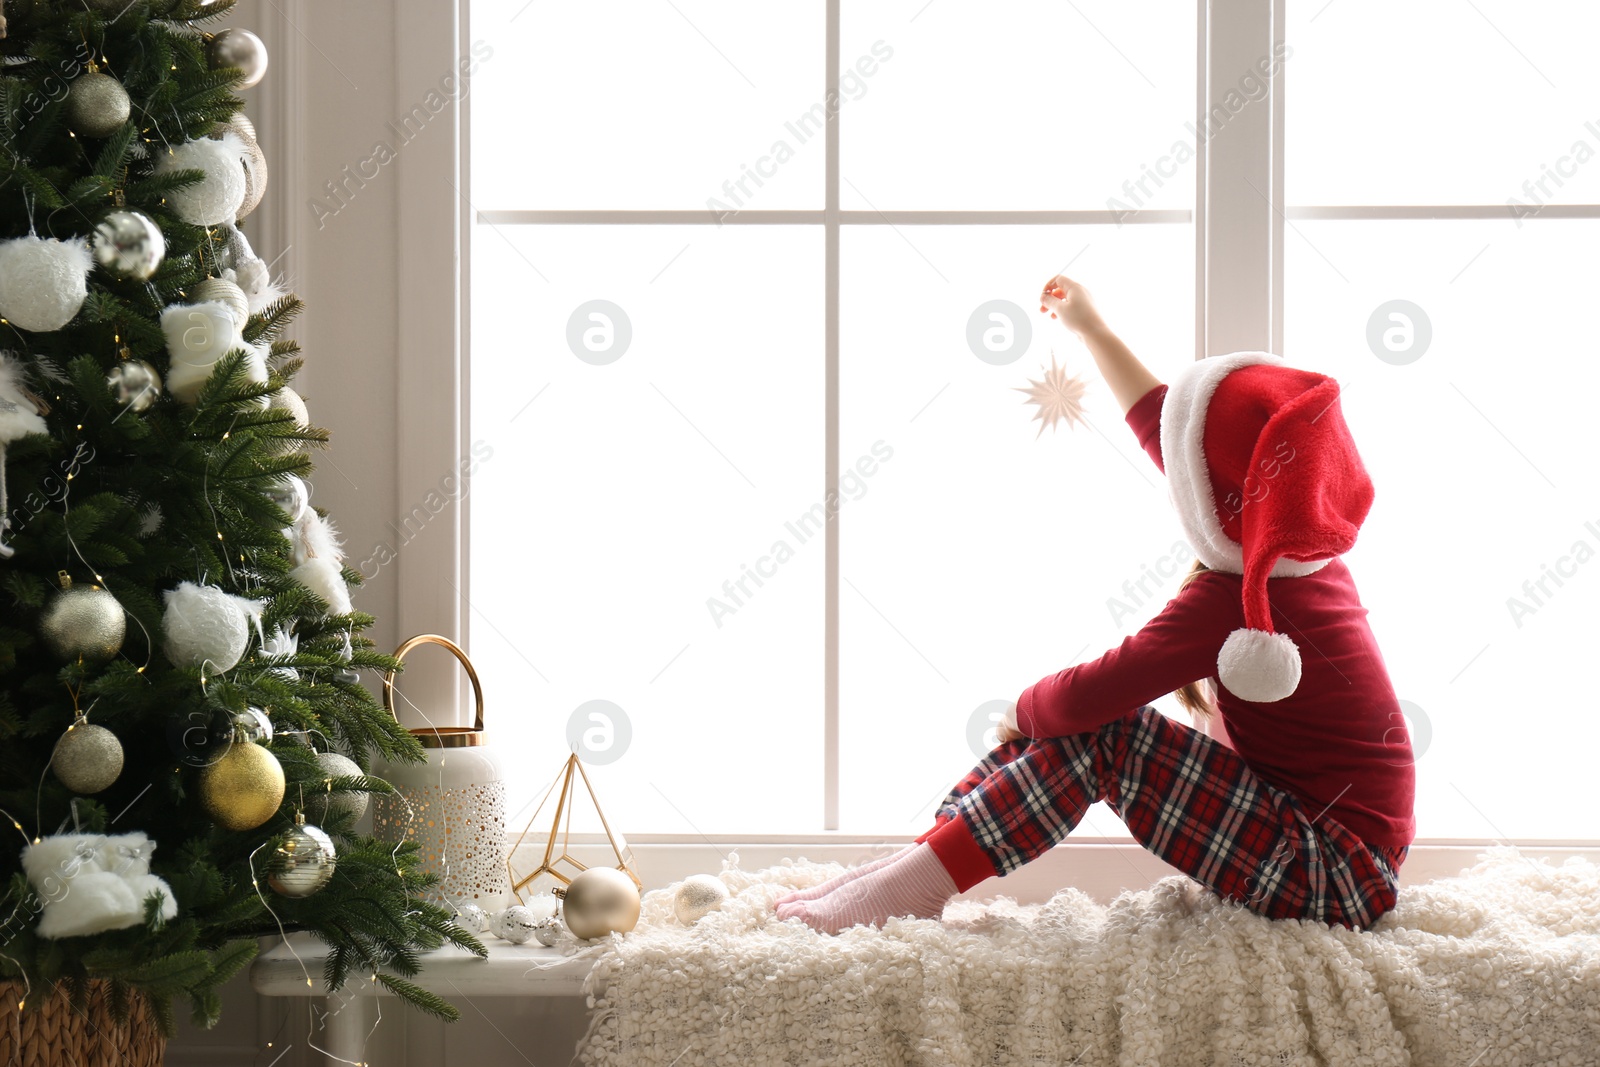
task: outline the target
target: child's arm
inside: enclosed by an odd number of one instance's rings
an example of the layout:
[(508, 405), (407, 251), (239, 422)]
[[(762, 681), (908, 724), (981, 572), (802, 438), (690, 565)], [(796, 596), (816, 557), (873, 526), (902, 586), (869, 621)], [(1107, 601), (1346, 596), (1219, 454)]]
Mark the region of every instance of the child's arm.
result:
[(1086, 289), (1080, 284), (1063, 275), (1057, 275), (1046, 283), (1041, 299), (1041, 310), (1047, 308), (1055, 313), (1067, 327), (1077, 333), (1089, 349), (1103, 378), (1126, 414), (1136, 402), (1161, 383), (1105, 324)]

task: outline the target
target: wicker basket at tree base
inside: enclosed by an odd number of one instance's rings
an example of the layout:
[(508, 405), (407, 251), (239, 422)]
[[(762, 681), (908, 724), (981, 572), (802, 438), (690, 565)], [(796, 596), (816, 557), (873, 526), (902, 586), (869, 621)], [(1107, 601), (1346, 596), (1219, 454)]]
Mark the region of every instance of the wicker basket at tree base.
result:
[[(42, 1005), (28, 1004), (25, 1012), (17, 1009), (24, 987), (18, 982), (0, 982), (0, 1066), (15, 1067), (160, 1067), (166, 1042), (144, 996), (136, 994), (131, 997), (128, 1023), (119, 1025), (112, 1016), (108, 982), (93, 981), (86, 1013), (72, 1008), (66, 986), (58, 986)], [(42, 995), (36, 987), (32, 996)]]

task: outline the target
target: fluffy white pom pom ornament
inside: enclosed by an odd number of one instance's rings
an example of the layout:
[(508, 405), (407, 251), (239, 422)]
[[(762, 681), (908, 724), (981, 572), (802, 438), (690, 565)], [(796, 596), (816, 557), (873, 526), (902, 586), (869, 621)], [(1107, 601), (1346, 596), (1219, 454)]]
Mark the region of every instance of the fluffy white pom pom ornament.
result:
[(214, 587), (185, 582), (165, 593), (165, 609), (163, 617), (164, 650), (167, 657), (174, 665), (182, 667), (204, 667), (211, 672), (224, 672), (233, 668), (243, 656), (248, 644), (250, 616), (239, 598)]
[(244, 341), (229, 308), (220, 302), (203, 302), (196, 304), (173, 304), (162, 310), (161, 323), (171, 361), (167, 376), (167, 386), (173, 396), (186, 403), (194, 403), (211, 374), (215, 364), (230, 351), (244, 347)]
[(86, 279), (93, 266), (93, 258), (86, 241), (78, 237), (63, 241), (29, 235), (0, 243), (0, 315), (19, 328), (37, 332), (56, 331), (72, 320), (82, 306), (87, 294)]
[[(231, 308), (223, 302), (208, 301), (195, 304), (172, 304), (162, 311), (161, 324), (171, 359), (166, 379), (168, 391), (181, 402), (194, 404), (219, 360), (234, 350), (245, 351), (245, 370), (250, 380), (264, 384), (268, 379), (266, 360), (267, 345), (250, 345), (244, 341)], [(269, 402), (262, 397), (262, 407)]]
[(211, 226), (235, 221), (246, 194), (247, 184), (243, 160), (246, 150), (242, 141), (231, 132), (217, 139), (202, 138), (185, 142), (172, 148), (160, 158), (155, 169), (158, 174), (193, 169), (203, 171), (204, 179), (196, 184), (166, 192), (167, 203), (181, 219), (195, 226)]
[(1287, 635), (1255, 629), (1241, 628), (1232, 632), (1226, 640), (1218, 656), (1218, 679), (1229, 691), (1245, 700), (1256, 702), (1274, 702), (1285, 698), (1294, 692), (1300, 680), (1302, 667), (1298, 648)]
[(310, 558), (289, 572), (290, 578), (309, 589), (327, 603), (331, 614), (340, 615), (349, 613), (352, 609), (349, 591), (344, 581), (339, 563), (329, 557)]
[(314, 509), (307, 507), (291, 531), (291, 560), (297, 566), (316, 558), (330, 559), (337, 564), (343, 561), (342, 540), (333, 521), (320, 515)]

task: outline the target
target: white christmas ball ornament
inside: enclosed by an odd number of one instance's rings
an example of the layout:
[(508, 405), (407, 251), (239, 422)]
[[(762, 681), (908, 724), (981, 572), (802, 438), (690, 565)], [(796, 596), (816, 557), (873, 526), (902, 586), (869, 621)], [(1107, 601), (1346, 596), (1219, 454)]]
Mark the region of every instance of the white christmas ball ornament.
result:
[(247, 648), (249, 636), (249, 616), (238, 598), (216, 587), (185, 582), (164, 594), (165, 608), (163, 619), (164, 651), (170, 661), (178, 667), (201, 667), (211, 673), (224, 672), (236, 666)]
[(537, 921), (525, 906), (515, 905), (490, 916), (491, 931), (495, 936), (515, 944), (522, 944), (534, 938)]
[(158, 174), (181, 170), (200, 170), (203, 175), (201, 182), (166, 192), (166, 202), (180, 218), (194, 226), (212, 226), (234, 221), (246, 196), (247, 184), (242, 159), (247, 149), (235, 134), (227, 133), (216, 139), (204, 137), (179, 144), (160, 157), (155, 169)]
[(46, 332), (60, 329), (73, 319), (87, 296), (86, 279), (95, 262), (86, 242), (81, 237), (63, 241), (29, 235), (0, 243), (0, 316), (19, 328), (36, 332)]
[[(306, 800), (306, 814), (319, 823), (326, 822), (331, 812), (341, 818), (347, 815), (352, 822), (361, 818), (369, 806), (369, 794), (362, 792), (330, 792), (324, 784), (314, 793), (308, 794)], [(330, 751), (318, 753), (317, 762), (325, 781), (338, 778), (363, 776), (364, 773), (354, 761), (339, 753)]]
[(295, 424), (300, 428), (309, 428), (310, 424), (309, 412), (305, 401), (293, 387), (285, 386), (270, 396), (269, 408), (287, 411), (294, 417)]
[(674, 913), (680, 923), (691, 925), (710, 912), (717, 909), (729, 896), (729, 890), (720, 878), (706, 874), (688, 876), (678, 887), (674, 899)]

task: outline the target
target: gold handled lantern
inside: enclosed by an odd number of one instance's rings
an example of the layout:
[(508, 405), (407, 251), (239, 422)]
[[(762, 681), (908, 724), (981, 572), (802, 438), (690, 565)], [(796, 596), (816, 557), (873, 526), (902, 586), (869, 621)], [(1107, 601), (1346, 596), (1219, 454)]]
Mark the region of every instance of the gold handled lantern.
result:
[[(505, 847), (506, 789), (499, 763), (485, 739), (483, 690), (476, 671), (463, 650), (444, 636), (425, 634), (404, 641), (393, 655), (398, 662), (419, 646), (436, 643), (452, 653), (465, 669), (475, 693), (476, 715), (473, 727), (430, 725), (409, 730), (426, 752), (426, 763), (411, 764), (386, 763), (379, 773), (395, 788), (398, 796), (375, 796), (374, 837), (387, 842), (417, 841), (423, 869), (441, 877), (431, 897), (448, 908), (473, 903), (489, 912), (506, 906), (508, 889)], [(394, 705), (394, 672), (383, 679), (384, 707), (399, 721)]]

